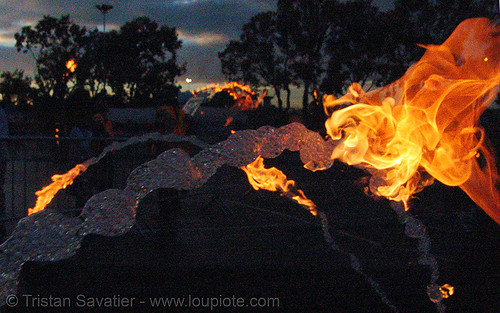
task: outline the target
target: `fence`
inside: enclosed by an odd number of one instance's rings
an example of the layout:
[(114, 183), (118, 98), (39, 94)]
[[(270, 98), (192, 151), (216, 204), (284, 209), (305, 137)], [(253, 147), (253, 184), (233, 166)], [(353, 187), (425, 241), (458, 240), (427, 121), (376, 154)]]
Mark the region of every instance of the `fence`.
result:
[[(36, 200), (36, 191), (51, 183), (51, 177), (55, 174), (63, 174), (87, 157), (74, 147), (87, 146), (90, 150), (87, 156), (94, 156), (113, 141), (123, 141), (129, 138), (94, 138), (90, 139), (70, 137), (38, 137), (13, 136), (0, 138), (0, 140), (6, 144), (8, 152), (6, 160), (6, 168), (3, 183), (3, 190), (5, 198), (4, 213), (0, 218), (0, 225), (5, 224), (8, 230), (21, 218), (27, 215), (28, 208), (34, 207)], [(157, 143), (148, 142), (126, 148), (120, 151), (114, 151), (105, 158), (75, 179), (74, 185), (60, 191), (49, 205), (62, 211), (79, 210), (90, 196), (102, 190), (110, 188), (123, 188), (129, 173), (140, 164), (154, 157), (160, 150)]]

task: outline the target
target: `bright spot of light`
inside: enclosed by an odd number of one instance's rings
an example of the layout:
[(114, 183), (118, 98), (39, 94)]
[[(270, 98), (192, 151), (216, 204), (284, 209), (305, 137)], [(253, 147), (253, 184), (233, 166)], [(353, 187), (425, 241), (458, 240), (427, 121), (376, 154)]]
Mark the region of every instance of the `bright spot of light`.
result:
[(71, 59), (66, 62), (66, 67), (70, 72), (74, 72), (76, 70), (77, 66), (77, 64), (75, 60), (73, 59)]
[(188, 82), (188, 84), (192, 82), (192, 79), (191, 78), (186, 78), (185, 80), (187, 84)]
[(203, 32), (194, 34), (180, 30), (177, 30), (178, 35), (179, 39), (183, 41), (183, 45), (192, 46), (190, 45), (205, 46), (212, 45), (222, 43), (228, 39), (222, 34), (210, 32)]

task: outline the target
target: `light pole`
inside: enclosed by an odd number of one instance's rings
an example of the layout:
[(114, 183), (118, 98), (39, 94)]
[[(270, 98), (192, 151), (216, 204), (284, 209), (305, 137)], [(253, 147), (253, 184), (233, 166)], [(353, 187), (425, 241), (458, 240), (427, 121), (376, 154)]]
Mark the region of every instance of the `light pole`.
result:
[(112, 5), (104, 4), (94, 6), (102, 13), (103, 17), (103, 38), (102, 49), (103, 51), (102, 56), (103, 60), (102, 65), (103, 74), (104, 82), (104, 86), (103, 91), (104, 89), (104, 94), (106, 94), (107, 77), (106, 72), (106, 65), (105, 67), (106, 59), (105, 46), (106, 42), (105, 37), (106, 39), (106, 15), (113, 7)]
[(496, 22), (499, 23), (500, 23), (500, 0), (498, 0), (498, 1), (495, 14), (496, 14), (497, 18), (496, 16)]

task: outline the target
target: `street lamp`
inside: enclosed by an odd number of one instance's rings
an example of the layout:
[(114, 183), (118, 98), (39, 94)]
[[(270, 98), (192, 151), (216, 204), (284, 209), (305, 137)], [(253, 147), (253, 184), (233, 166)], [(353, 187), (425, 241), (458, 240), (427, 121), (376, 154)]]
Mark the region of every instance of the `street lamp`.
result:
[(107, 77), (105, 69), (106, 69), (105, 64), (106, 60), (105, 47), (105, 43), (106, 33), (105, 35), (106, 29), (106, 15), (113, 7), (112, 5), (104, 4), (101, 4), (94, 6), (102, 13), (103, 17), (103, 38), (102, 49), (103, 51), (102, 56), (103, 60), (102, 65), (103, 74), (104, 82), (104, 86), (103, 90), (106, 95), (106, 91)]
[(106, 15), (113, 7), (112, 5), (104, 4), (94, 6), (103, 14), (103, 32), (107, 31), (106, 30)]

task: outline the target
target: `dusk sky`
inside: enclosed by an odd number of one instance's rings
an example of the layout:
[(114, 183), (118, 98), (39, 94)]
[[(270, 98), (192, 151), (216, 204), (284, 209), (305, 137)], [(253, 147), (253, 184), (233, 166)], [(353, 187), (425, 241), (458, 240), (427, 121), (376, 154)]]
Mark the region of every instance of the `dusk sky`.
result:
[[(107, 13), (106, 24), (106, 29), (117, 29), (125, 22), (140, 16), (146, 16), (160, 24), (176, 28), (183, 45), (179, 52), (180, 63), (187, 63), (187, 73), (178, 79), (178, 83), (184, 83), (185, 77), (190, 77), (196, 85), (208, 83), (224, 82), (217, 53), (223, 50), (230, 39), (238, 39), (243, 25), (249, 21), (251, 17), (258, 13), (276, 9), (277, 0), (171, 0), (165, 1), (155, 0), (136, 0), (120, 1), (116, 0), (100, 1), (64, 0), (0, 0), (0, 72), (7, 70), (23, 69), (28, 76), (34, 76), (34, 60), (29, 54), (18, 53), (14, 46), (15, 42), (14, 34), (20, 31), (23, 26), (29, 25), (34, 26), (45, 15), (57, 17), (68, 14), (74, 23), (92, 29), (97, 27), (102, 30), (102, 14), (95, 8), (96, 4), (107, 3), (115, 7)], [(377, 0), (373, 2), (383, 10), (391, 8), (393, 0)]]

